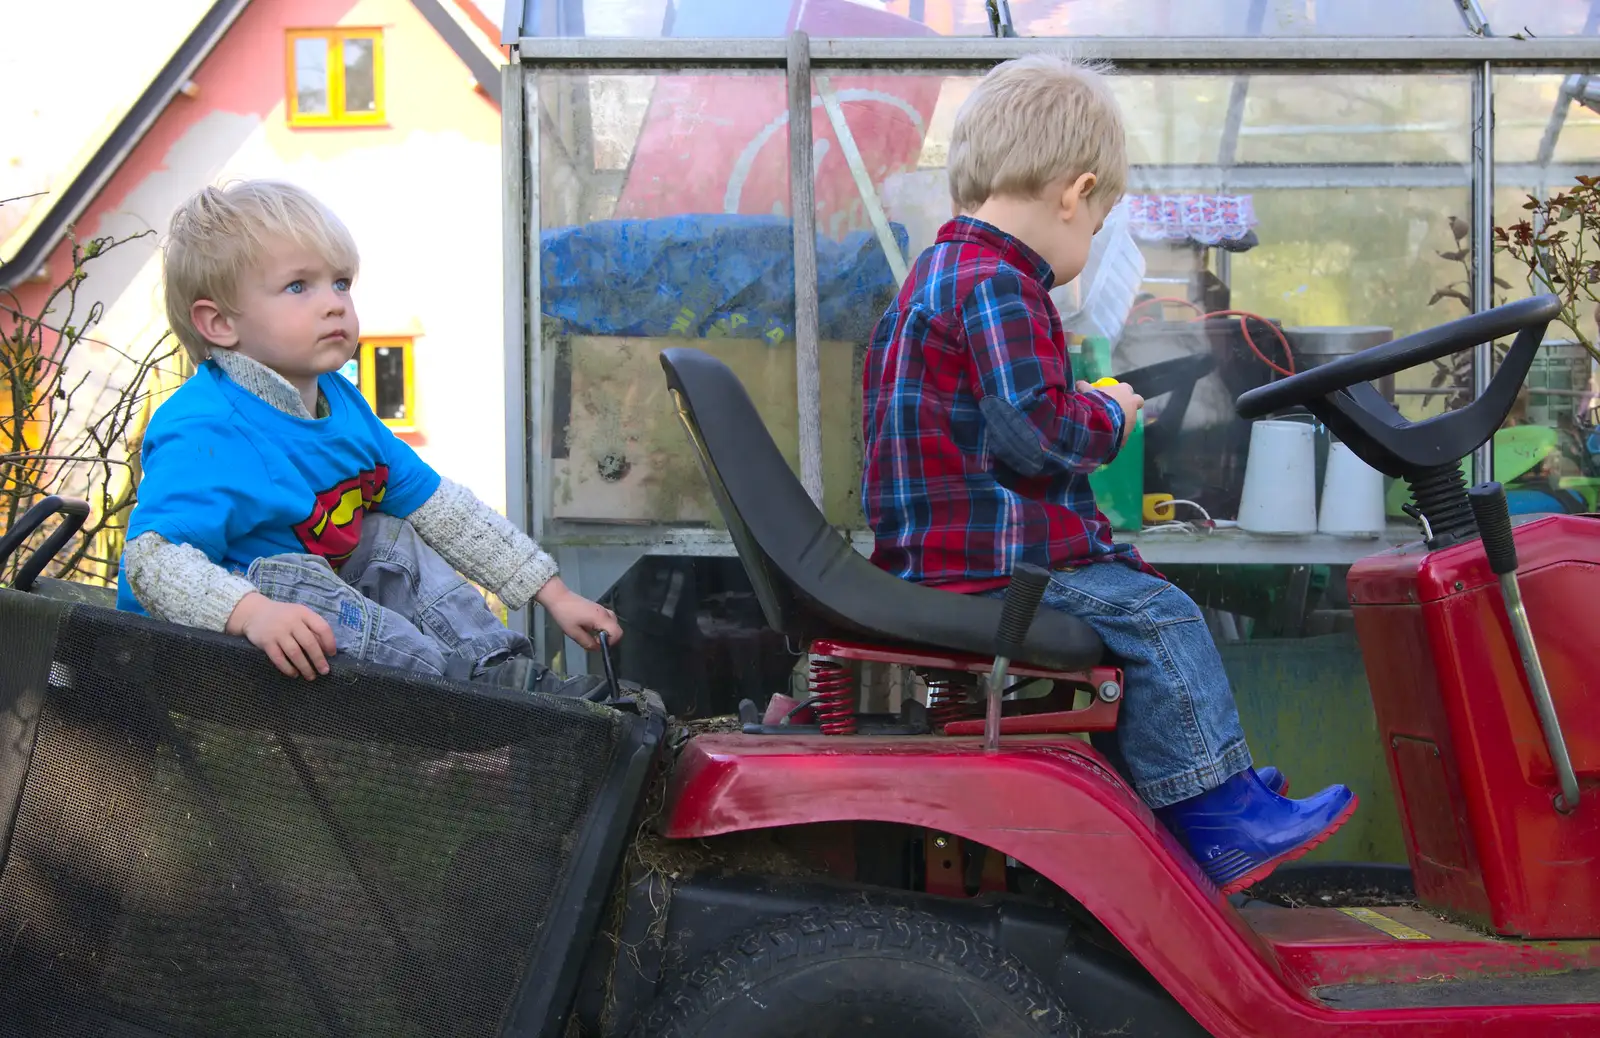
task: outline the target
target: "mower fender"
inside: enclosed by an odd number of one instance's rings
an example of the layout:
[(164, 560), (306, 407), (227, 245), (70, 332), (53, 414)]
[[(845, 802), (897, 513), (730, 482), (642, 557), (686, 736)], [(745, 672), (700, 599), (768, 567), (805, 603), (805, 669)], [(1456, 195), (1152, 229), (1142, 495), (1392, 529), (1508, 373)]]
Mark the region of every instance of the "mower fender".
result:
[(696, 737), (682, 751), (669, 788), (663, 833), (670, 839), (691, 839), (765, 828), (848, 821), (896, 823), (946, 832), (989, 846), (1039, 872), (1090, 910), (1201, 1025), (1218, 1036), (1331, 1034), (1329, 1011), (1313, 1003), (1299, 983), (1287, 977), (1263, 942), (1246, 925), (1133, 792), (1093, 749), (1077, 739), (1015, 740), (988, 754), (980, 741), (948, 738), (776, 737), (731, 734)]

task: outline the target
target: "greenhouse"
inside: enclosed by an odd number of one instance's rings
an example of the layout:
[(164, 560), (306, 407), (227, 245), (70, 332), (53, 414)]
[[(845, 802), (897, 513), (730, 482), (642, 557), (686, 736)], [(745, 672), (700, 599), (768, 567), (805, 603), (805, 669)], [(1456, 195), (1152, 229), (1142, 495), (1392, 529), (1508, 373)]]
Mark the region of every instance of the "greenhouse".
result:
[[(670, 345), (696, 345), (733, 367), (811, 496), (863, 552), (872, 544), (860, 506), (861, 361), (869, 333), (913, 261), (952, 213), (944, 166), (953, 116), (977, 79), (997, 61), (1043, 49), (1111, 62), (1133, 159), (1127, 194), (1099, 236), (1086, 274), (1053, 292), (1086, 378), (1196, 357), (1191, 376), (1147, 407), (1145, 427), (1094, 481), (1099, 502), (1125, 539), (1206, 607), (1255, 741), (1302, 759), (1310, 778), (1373, 724), (1343, 578), (1356, 559), (1418, 537), (1402, 487), (1346, 465), (1325, 428), (1296, 439), (1295, 478), (1271, 487), (1249, 479), (1254, 430), (1232, 410), (1238, 395), (1275, 378), (1550, 287), (1517, 246), (1516, 224), (1546, 233), (1532, 201), (1579, 189), (1600, 159), (1600, 0), (1011, 0), (769, 0), (535, 0), (507, 5), (505, 98), (508, 505), (557, 557), (570, 584), (589, 595), (607, 594), (626, 624), (625, 665), (691, 715), (729, 710), (740, 686), (794, 667), (792, 648), (765, 627), (669, 397), (657, 358)], [(1552, 286), (1565, 299), (1508, 426), (1471, 460), (1473, 478), (1502, 480), (1517, 512), (1592, 511), (1600, 478), (1594, 387), (1595, 301), (1576, 284)], [(1465, 404), (1492, 375), (1495, 345), (1411, 371), (1377, 387), (1414, 421)], [(1369, 814), (1359, 856), (1398, 858), (1390, 808)], [(587, 663), (549, 637), (544, 651), (578, 670)], [(1361, 792), (1388, 799), (1378, 758)], [(813, 241), (792, 234), (793, 219), (817, 230)]]

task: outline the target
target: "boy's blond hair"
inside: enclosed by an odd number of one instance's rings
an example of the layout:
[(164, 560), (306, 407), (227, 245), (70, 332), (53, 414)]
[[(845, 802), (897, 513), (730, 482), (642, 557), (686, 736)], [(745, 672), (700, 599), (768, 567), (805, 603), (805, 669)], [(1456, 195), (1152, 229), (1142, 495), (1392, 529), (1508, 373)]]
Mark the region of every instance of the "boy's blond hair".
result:
[(1089, 194), (1109, 209), (1125, 192), (1128, 168), (1125, 131), (1119, 107), (1104, 74), (1110, 68), (1049, 54), (1037, 54), (1006, 61), (988, 72), (957, 112), (949, 148), (948, 175), (952, 199), (960, 210), (970, 212), (995, 195), (1036, 199), (1052, 181), (1093, 173), (1098, 180)]
[(226, 313), (234, 313), (237, 286), (270, 240), (284, 240), (313, 251), (353, 279), (357, 272), (360, 257), (352, 235), (343, 223), (309, 193), (292, 184), (270, 180), (248, 180), (200, 190), (177, 209), (172, 217), (163, 257), (166, 308), (170, 326), (196, 365), (207, 359), (213, 346), (194, 326), (190, 313), (196, 300), (211, 300)]

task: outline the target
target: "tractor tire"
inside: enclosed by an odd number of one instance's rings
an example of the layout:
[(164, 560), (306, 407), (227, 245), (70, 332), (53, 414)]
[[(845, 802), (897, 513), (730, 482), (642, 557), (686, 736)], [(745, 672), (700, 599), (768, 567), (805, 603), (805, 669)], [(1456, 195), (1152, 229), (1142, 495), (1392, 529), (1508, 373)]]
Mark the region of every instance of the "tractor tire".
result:
[(665, 991), (633, 1030), (634, 1038), (876, 1038), (1081, 1038), (1082, 1029), (1059, 999), (1025, 966), (976, 933), (921, 911), (857, 906), (813, 910), (765, 923), (723, 945)]

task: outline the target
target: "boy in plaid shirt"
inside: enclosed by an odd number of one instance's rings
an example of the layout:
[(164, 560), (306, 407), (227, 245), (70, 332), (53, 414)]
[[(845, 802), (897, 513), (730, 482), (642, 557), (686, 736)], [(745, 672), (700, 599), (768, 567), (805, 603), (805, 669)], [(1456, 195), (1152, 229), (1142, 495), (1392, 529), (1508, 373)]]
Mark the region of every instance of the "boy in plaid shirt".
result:
[(875, 535), (874, 563), (903, 578), (962, 593), (1001, 594), (1019, 560), (1044, 565), (1054, 573), (1042, 603), (1084, 619), (1124, 668), (1127, 683), (1116, 747), (1138, 792), (1226, 894), (1241, 890), (1325, 840), (1353, 814), (1357, 799), (1347, 787), (1334, 785), (1304, 800), (1287, 800), (1275, 769), (1254, 770), (1223, 665), (1197, 605), (1145, 563), (1133, 547), (1112, 542), (1110, 524), (1097, 508), (1087, 476), (1116, 457), (1144, 401), (1126, 383), (1099, 390), (1073, 378), (1061, 321), (1048, 292), (1083, 271), (1093, 235), (1124, 191), (1128, 164), (1121, 115), (1107, 82), (1093, 70), (1056, 57), (1036, 56), (1003, 63), (983, 78), (957, 115), (947, 164), (956, 217), (944, 225), (873, 332), (865, 367), (863, 505)]

